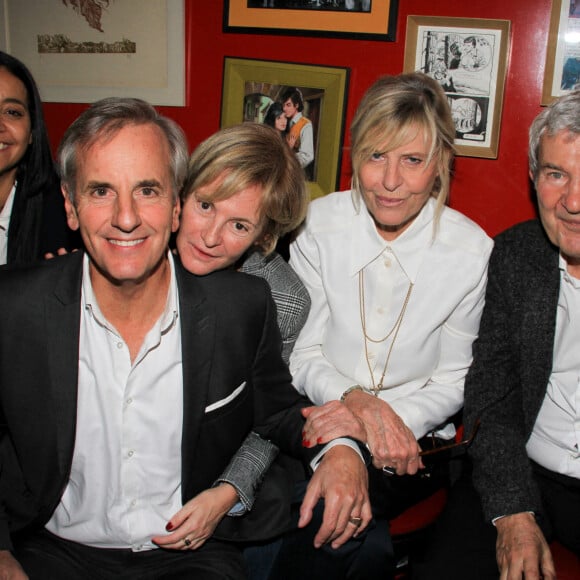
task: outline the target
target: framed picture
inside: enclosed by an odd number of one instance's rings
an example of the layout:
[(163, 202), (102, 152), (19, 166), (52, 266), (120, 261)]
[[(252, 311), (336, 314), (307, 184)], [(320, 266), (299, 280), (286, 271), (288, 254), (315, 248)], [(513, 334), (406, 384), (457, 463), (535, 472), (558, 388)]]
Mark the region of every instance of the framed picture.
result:
[(80, 9), (78, 2), (71, 0), (52, 1), (40, 0), (0, 0), (0, 48), (22, 60), (31, 71), (39, 87), (42, 99), (51, 102), (91, 103), (106, 96), (129, 96), (142, 98), (156, 105), (183, 106), (185, 102), (185, 47), (184, 0), (116, 0), (112, 2), (87, 2)]
[[(244, 122), (264, 122), (269, 108), (276, 103), (285, 113), (279, 116), (287, 122), (282, 130), (286, 131), (301, 116), (307, 120), (300, 123), (311, 124), (310, 134), (313, 138), (308, 137), (312, 150), (303, 164), (303, 159), (300, 141), (291, 144), (306, 172), (310, 194), (313, 199), (336, 190), (340, 171), (348, 75), (348, 69), (342, 68), (225, 57), (221, 114), (221, 128)], [(290, 100), (294, 102), (301, 99), (303, 107), (300, 115), (288, 116), (296, 112), (283, 107), (290, 93), (295, 93)], [(288, 139), (284, 132), (282, 138)]]
[(546, 105), (550, 103), (556, 98), (568, 92), (580, 82), (580, 1), (574, 0), (553, 0), (552, 4), (549, 33), (541, 104)]
[(419, 16), (408, 16), (404, 66), (404, 71), (422, 71), (438, 81), (442, 86), (448, 98), (456, 130), (455, 144), (458, 155), (488, 158), (497, 158), (503, 98), (507, 66), (510, 20), (477, 19)]
[(224, 0), (224, 32), (231, 32), (277, 34), (325, 37), (337, 37), (394, 41), (396, 32), (398, 0)]

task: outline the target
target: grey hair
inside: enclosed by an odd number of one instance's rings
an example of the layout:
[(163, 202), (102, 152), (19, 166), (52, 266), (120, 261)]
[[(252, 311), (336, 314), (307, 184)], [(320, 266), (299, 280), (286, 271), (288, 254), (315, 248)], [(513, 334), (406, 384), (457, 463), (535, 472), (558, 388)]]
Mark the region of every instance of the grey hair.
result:
[(72, 203), (74, 199), (78, 166), (78, 153), (88, 149), (101, 139), (110, 140), (125, 126), (151, 124), (159, 127), (168, 140), (174, 200), (176, 202), (187, 173), (188, 147), (186, 138), (181, 128), (172, 120), (159, 114), (152, 105), (140, 99), (132, 98), (109, 97), (95, 102), (76, 119), (67, 130), (59, 146), (57, 156), (60, 177)]
[(571, 92), (559, 98), (541, 112), (534, 120), (529, 130), (529, 145), (528, 154), (529, 168), (535, 183), (540, 170), (540, 162), (539, 158), (540, 152), (541, 139), (543, 135), (553, 136), (561, 131), (568, 131), (576, 135), (580, 134), (580, 89), (576, 89)]

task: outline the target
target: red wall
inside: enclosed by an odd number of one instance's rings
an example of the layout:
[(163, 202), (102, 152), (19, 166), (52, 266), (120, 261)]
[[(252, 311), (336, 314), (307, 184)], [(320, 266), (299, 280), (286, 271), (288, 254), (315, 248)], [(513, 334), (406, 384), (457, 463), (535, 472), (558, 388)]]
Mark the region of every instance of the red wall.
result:
[[(534, 210), (527, 174), (527, 128), (540, 109), (541, 90), (551, 2), (546, 0), (400, 0), (396, 42), (366, 41), (274, 35), (224, 34), (222, 30), (223, 4), (220, 0), (186, 0), (186, 42), (188, 79), (187, 107), (163, 107), (159, 109), (180, 123), (186, 132), (192, 147), (219, 128), (223, 58), (227, 56), (346, 67), (350, 69), (346, 122), (348, 128), (357, 104), (367, 87), (381, 74), (402, 72), (407, 14), (503, 19), (511, 20), (511, 45), (501, 127), (499, 154), (497, 160), (457, 157), (450, 205), (471, 217), (492, 235), (519, 221), (534, 216)], [(55, 147), (69, 123), (83, 110), (84, 105), (47, 103), (45, 107), (51, 139)], [(340, 188), (347, 188), (349, 184), (348, 129), (345, 136)]]

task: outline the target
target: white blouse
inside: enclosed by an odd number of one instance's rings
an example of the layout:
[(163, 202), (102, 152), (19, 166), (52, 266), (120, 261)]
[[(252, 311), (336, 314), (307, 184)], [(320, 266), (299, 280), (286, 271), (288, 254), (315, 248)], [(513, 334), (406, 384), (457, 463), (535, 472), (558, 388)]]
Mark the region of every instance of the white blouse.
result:
[[(389, 403), (418, 439), (439, 426), (462, 407), (464, 378), (472, 360), (472, 342), (477, 336), (487, 280), (487, 265), (493, 242), (480, 227), (463, 215), (447, 207), (443, 209), (437, 227), (434, 223), (436, 201), (431, 198), (410, 226), (391, 243), (379, 236), (372, 219), (362, 201), (358, 210), (351, 191), (342, 191), (317, 199), (311, 203), (305, 226), (290, 247), (290, 263), (308, 289), (312, 303), (308, 319), (299, 336), (289, 362), (296, 388), (318, 404), (338, 399), (348, 387), (357, 384), (370, 388), (374, 385), (369, 368), (373, 371), (375, 385), (379, 384), (389, 350), (392, 350), (380, 397)], [(379, 341), (394, 329), (412, 281), (413, 286), (399, 330), (380, 343), (368, 341), (366, 354), (362, 325), (360, 273), (364, 272), (364, 316), (367, 336)]]

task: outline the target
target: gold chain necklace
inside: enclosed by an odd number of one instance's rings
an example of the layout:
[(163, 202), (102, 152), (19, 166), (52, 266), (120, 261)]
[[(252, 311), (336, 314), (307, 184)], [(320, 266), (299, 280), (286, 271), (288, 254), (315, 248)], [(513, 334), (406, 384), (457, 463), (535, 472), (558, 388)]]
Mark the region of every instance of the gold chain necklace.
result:
[[(359, 299), (360, 317), (364, 340), (365, 359), (368, 367), (372, 383), (371, 391), (377, 398), (381, 391), (385, 389), (383, 382), (386, 375), (391, 355), (408, 305), (414, 284), (410, 282), (401, 310), (391, 330), (382, 339), (374, 339), (368, 335), (366, 325), (365, 302), (364, 279), (364, 269), (361, 269), (358, 276), (359, 280)], [(393, 336), (387, 354), (386, 360), (384, 365), (379, 383), (376, 384), (369, 356), (368, 347), (368, 342), (379, 344), (387, 340), (392, 334)]]

